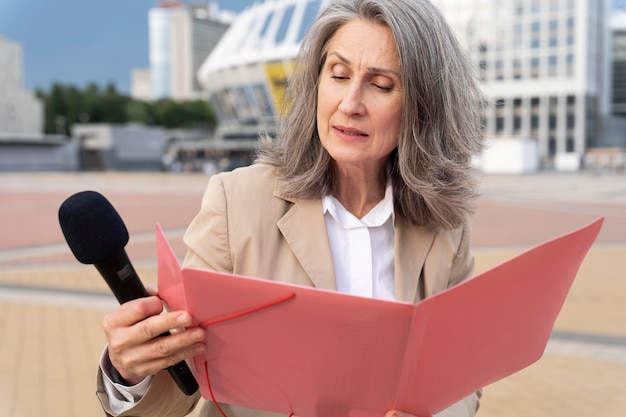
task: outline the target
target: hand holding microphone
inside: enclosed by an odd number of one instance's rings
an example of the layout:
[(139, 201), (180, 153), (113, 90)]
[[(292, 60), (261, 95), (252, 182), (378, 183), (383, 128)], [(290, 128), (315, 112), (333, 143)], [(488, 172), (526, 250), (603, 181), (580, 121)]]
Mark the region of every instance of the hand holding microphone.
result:
[[(109, 342), (108, 351), (111, 362), (120, 375), (128, 385), (133, 385), (141, 381), (145, 376), (155, 374), (161, 370), (167, 368), (204, 351), (204, 346), (200, 343), (204, 337), (204, 330), (200, 328), (193, 328), (164, 337), (160, 337), (173, 329), (188, 326), (192, 320), (187, 312), (174, 312), (161, 314), (162, 304), (160, 298), (151, 296), (127, 302), (115, 311), (107, 315), (103, 321), (104, 332)], [(190, 393), (194, 393), (185, 386), (180, 387)]]
[(188, 326), (192, 322), (187, 312), (170, 312), (162, 314), (163, 304), (158, 297), (151, 296), (141, 282), (124, 249), (129, 239), (128, 230), (117, 212), (105, 197), (95, 191), (85, 191), (70, 196), (59, 208), (59, 219), (62, 230), (69, 247), (79, 262), (86, 264), (93, 264), (105, 280), (121, 306), (103, 320), (103, 325), (109, 344), (109, 355), (113, 366), (128, 383), (135, 383), (147, 376), (166, 368), (184, 394), (191, 395), (198, 390), (198, 384), (184, 360), (202, 352), (203, 331), (200, 327), (170, 334), (170, 330)]

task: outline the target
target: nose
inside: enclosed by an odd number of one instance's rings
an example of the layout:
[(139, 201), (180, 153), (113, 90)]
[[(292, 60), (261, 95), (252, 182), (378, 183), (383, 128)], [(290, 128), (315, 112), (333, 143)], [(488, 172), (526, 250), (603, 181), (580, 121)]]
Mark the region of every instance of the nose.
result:
[(338, 109), (345, 114), (350, 115), (363, 115), (365, 112), (365, 106), (363, 100), (363, 92), (361, 87), (358, 83), (352, 82), (348, 87), (347, 85), (345, 89), (340, 103)]

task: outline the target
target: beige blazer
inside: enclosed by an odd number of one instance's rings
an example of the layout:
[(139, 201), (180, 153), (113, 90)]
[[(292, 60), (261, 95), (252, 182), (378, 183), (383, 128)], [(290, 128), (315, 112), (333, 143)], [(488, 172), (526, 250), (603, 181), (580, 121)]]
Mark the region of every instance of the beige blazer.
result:
[[(321, 200), (288, 199), (277, 191), (274, 168), (261, 164), (251, 166), (211, 177), (199, 213), (187, 229), (184, 240), (189, 249), (183, 265), (199, 267), (249, 276), (284, 281), (326, 289), (336, 290), (333, 262), (327, 236)], [(402, 216), (395, 216), (395, 285), (396, 299), (414, 303), (472, 276), (474, 261), (469, 245), (469, 231), (466, 227), (448, 231), (436, 231), (411, 225)], [(120, 416), (182, 416), (188, 413), (198, 400), (197, 396), (185, 397), (175, 386), (167, 374), (163, 371), (154, 380), (146, 394), (133, 409)], [(473, 416), (477, 408), (479, 392), (450, 407), (443, 415), (459, 417)], [(268, 417), (274, 414), (238, 407), (223, 406), (228, 417)], [(112, 415), (99, 374), (98, 381), (98, 395), (108, 416)], [(199, 416), (220, 416), (211, 402), (206, 401)]]

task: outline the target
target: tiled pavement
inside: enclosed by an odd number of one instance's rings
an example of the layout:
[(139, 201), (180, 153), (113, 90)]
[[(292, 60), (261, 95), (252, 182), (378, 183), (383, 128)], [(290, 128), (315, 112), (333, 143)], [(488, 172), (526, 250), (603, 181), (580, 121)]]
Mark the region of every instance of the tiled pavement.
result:
[[(117, 304), (93, 267), (78, 264), (69, 251), (58, 226), (57, 211), (63, 200), (76, 191), (92, 189), (106, 194), (124, 219), (132, 235), (127, 251), (145, 282), (155, 282), (154, 225), (160, 223), (178, 255), (183, 257), (182, 232), (197, 210), (207, 179), (199, 175), (175, 175), (151, 173), (53, 174), (4, 174), (0, 178), (0, 417), (84, 417), (101, 415), (94, 392), (94, 373), (105, 340), (100, 325), (103, 316)], [(484, 193), (474, 224), (474, 244), (479, 272), (546, 240), (584, 225), (603, 215), (605, 223), (599, 238), (584, 262), (556, 323), (555, 330), (544, 355), (536, 364), (485, 388), (479, 417), (626, 417), (626, 211), (626, 175), (572, 175), (543, 174), (524, 176), (485, 176), (483, 183)]]

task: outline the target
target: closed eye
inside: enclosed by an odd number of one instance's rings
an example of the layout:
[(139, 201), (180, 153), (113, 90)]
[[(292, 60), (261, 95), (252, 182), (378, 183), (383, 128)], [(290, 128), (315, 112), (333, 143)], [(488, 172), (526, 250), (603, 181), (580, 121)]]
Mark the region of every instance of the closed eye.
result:
[(384, 92), (388, 92), (392, 90), (393, 88), (394, 87), (389, 87), (381, 85), (375, 84), (373, 84), (373, 86), (380, 90)]

